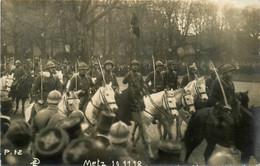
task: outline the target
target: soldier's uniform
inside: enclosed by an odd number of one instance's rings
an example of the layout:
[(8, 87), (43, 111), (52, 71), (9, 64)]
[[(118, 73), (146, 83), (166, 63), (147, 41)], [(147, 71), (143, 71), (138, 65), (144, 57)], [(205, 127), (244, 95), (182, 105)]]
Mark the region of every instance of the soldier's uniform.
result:
[(64, 89), (67, 84), (72, 75), (73, 72), (72, 71), (69, 65), (68, 64), (67, 60), (64, 60), (63, 71), (62, 69), (63, 73), (63, 77), (64, 87)]
[(240, 109), (238, 103), (238, 102), (235, 97), (235, 88), (233, 83), (231, 79), (226, 73), (236, 70), (234, 66), (230, 64), (227, 64), (223, 66), (222, 71), (223, 76), (220, 79), (223, 86), (224, 92), (228, 103), (227, 104), (232, 107), (230, 109), (225, 106), (225, 104), (223, 94), (220, 87), (219, 81), (216, 79), (213, 81), (210, 92), (208, 101), (210, 105), (214, 106), (214, 110), (215, 116), (218, 119), (213, 119), (215, 120), (214, 124), (217, 125), (221, 124), (226, 134), (226, 139), (231, 141), (230, 144), (232, 146), (234, 145), (233, 141), (234, 133), (233, 134), (235, 121), (234, 117), (240, 112), (238, 110)]
[[(148, 85), (149, 82), (151, 82), (151, 86), (149, 86), (150, 88), (149, 87), (150, 92), (159, 92), (164, 90), (164, 80), (162, 72), (163, 67), (163, 63), (161, 61), (157, 61), (155, 65), (156, 69), (155, 76), (155, 81), (154, 80), (154, 71), (148, 74), (147, 79), (146, 77), (145, 83)], [(155, 83), (155, 84), (154, 86), (154, 81)]]
[(184, 87), (190, 82), (196, 79), (197, 75), (197, 68), (195, 64), (194, 64), (190, 66), (189, 67), (189, 74), (184, 75), (181, 83), (181, 86)]
[[(108, 60), (104, 63), (104, 68), (105, 68), (104, 72), (104, 76), (105, 78), (106, 84), (110, 84), (108, 83), (112, 82), (112, 87), (114, 90), (115, 91), (119, 91), (119, 85), (115, 74), (111, 71), (113, 69), (108, 70), (106, 69), (106, 65), (107, 65), (111, 64), (112, 66), (113, 67), (114, 67), (114, 63), (112, 61)], [(97, 89), (103, 85), (104, 83), (102, 75), (102, 73), (101, 73), (97, 76), (96, 85), (96, 89)]]
[(53, 75), (55, 74), (50, 70), (53, 70), (55, 68), (55, 64), (52, 62), (50, 61), (49, 60), (45, 66), (46, 72), (43, 72), (43, 73), (42, 77), (41, 77), (41, 75), (38, 75), (35, 80), (34, 83), (33, 89), (33, 93), (35, 101), (37, 101), (40, 99), (41, 91), (41, 78), (42, 78), (44, 79), (42, 80), (43, 84), (43, 101), (40, 102), (43, 102), (43, 105), (46, 105), (46, 100), (49, 93), (50, 92), (53, 90), (57, 90), (61, 92), (62, 91), (62, 87), (58, 77)]
[(89, 70), (88, 75), (92, 78), (97, 78), (98, 74), (99, 76), (100, 71), (98, 67), (98, 63), (96, 62), (95, 62), (93, 67)]
[[(91, 89), (94, 85), (91, 78), (85, 73), (86, 74), (81, 74), (81, 70), (87, 70), (90, 68), (83, 62), (82, 61), (79, 65), (79, 70), (80, 74), (75, 76), (71, 79), (69, 88), (67, 89), (71, 91), (71, 90), (78, 91), (78, 96), (80, 100), (80, 104), (79, 109), (83, 111), (84, 111), (83, 109), (90, 99), (90, 95)], [(77, 81), (77, 86), (76, 84)]]
[(168, 65), (168, 69), (167, 70), (162, 72), (164, 83), (164, 88), (168, 89), (172, 89), (174, 90), (178, 88), (179, 84), (178, 79), (178, 75), (174, 68), (176, 64), (175, 62), (174, 64), (174, 62), (170, 60), (167, 65)]
[[(36, 114), (33, 120), (31, 129), (31, 134), (33, 137), (43, 129), (47, 126), (53, 116), (58, 113), (58, 114), (62, 112), (60, 110), (58, 107), (58, 103), (59, 103), (61, 99), (61, 93), (55, 90), (50, 92), (47, 99), (48, 105), (49, 106), (45, 109), (41, 110), (38, 112)], [(62, 118), (62, 116), (59, 116), (63, 119), (67, 118), (66, 117), (65, 114)]]
[(20, 80), (25, 74), (26, 72), (25, 71), (21, 66), (21, 62), (22, 61), (18, 60), (16, 62), (16, 69), (14, 71), (14, 80), (12, 85), (13, 87), (17, 87), (18, 84)]
[(35, 78), (40, 74), (40, 70), (39, 59), (40, 61), (39, 57), (35, 57), (34, 60), (33, 64), (34, 62), (33, 69), (34, 76)]

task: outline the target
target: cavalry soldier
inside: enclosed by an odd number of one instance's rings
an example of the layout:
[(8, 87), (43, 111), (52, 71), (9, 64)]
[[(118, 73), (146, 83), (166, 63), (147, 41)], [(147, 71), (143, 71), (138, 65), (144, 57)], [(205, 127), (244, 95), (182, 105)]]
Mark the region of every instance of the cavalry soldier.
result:
[(14, 79), (13, 86), (16, 86), (21, 78), (23, 77), (26, 72), (25, 71), (22, 67), (21, 65), (21, 61), (20, 60), (16, 60), (15, 65), (16, 67), (14, 71)]
[(178, 75), (176, 71), (176, 62), (174, 62), (171, 60), (169, 60), (167, 65), (168, 67), (168, 69), (167, 70), (162, 72), (164, 83), (164, 87), (167, 89), (172, 89), (174, 90), (178, 88), (179, 84), (178, 79)]
[(97, 78), (98, 74), (99, 76), (100, 71), (99, 66), (97, 62), (94, 62), (93, 67), (89, 70), (88, 75), (92, 78)]
[(190, 82), (196, 79), (198, 72), (198, 70), (195, 64), (195, 62), (193, 65), (189, 66), (189, 69), (187, 74), (183, 76), (183, 79), (181, 83), (181, 86), (184, 87)]
[[(55, 116), (57, 113), (62, 115), (62, 114), (59, 108), (58, 109), (58, 105), (61, 99), (61, 94), (59, 91), (55, 90), (52, 90), (48, 95), (47, 99), (48, 107), (44, 109), (37, 112), (33, 120), (32, 125), (32, 136), (34, 137), (36, 133), (38, 133), (48, 125), (48, 123), (53, 116)], [(59, 119), (65, 119), (66, 117), (64, 114), (63, 116), (59, 116), (62, 117)]]
[[(234, 117), (238, 115), (239, 115), (239, 103), (236, 99), (235, 94), (235, 89), (234, 85), (232, 81), (232, 77), (233, 71), (237, 70), (236, 69), (234, 65), (229, 64), (225, 64), (222, 68), (222, 76), (220, 80), (222, 84), (224, 92), (222, 92), (220, 84), (218, 80), (219, 79), (215, 79), (212, 84), (210, 91), (209, 98), (209, 104), (214, 106), (214, 110), (216, 118), (214, 123), (215, 125), (219, 125), (219, 120), (221, 120), (221, 125), (222, 125), (224, 130), (225, 130), (227, 140), (231, 141), (230, 142), (231, 150), (235, 151), (234, 146), (234, 141), (233, 143), (234, 137), (235, 136), (233, 133), (235, 121)], [(227, 104), (225, 101), (223, 93), (225, 93)]]
[(65, 87), (67, 85), (67, 81), (68, 82), (72, 75), (72, 71), (69, 65), (68, 66), (68, 61), (65, 59), (63, 62), (63, 70), (62, 68), (63, 74), (63, 82)]
[(90, 98), (90, 95), (91, 89), (94, 85), (91, 78), (87, 75), (87, 71), (89, 70), (89, 66), (83, 62), (81, 62), (78, 69), (79, 71), (79, 75), (74, 76), (71, 80), (70, 83), (68, 90), (72, 90), (76, 91), (77, 94), (80, 100), (80, 104), (79, 108), (80, 110), (85, 111), (84, 109)]
[(25, 65), (24, 66), (25, 72), (29, 75), (30, 75), (32, 68), (32, 63), (31, 59), (27, 59)]
[(112, 71), (113, 67), (114, 69), (114, 64), (111, 60), (107, 60), (106, 62), (105, 60), (104, 66), (104, 70), (105, 68), (103, 75), (104, 73), (104, 76), (105, 80), (103, 80), (102, 73), (101, 73), (97, 76), (96, 85), (96, 89), (97, 89), (103, 85), (105, 81), (106, 84), (110, 84), (108, 83), (112, 82), (112, 87), (116, 93), (119, 92), (119, 86), (118, 82), (116, 78), (116, 76)]
[(123, 84), (128, 84), (128, 88), (126, 90), (128, 93), (128, 101), (131, 105), (131, 111), (132, 109), (131, 115), (132, 119), (139, 125), (140, 133), (143, 134), (144, 141), (145, 145), (148, 150), (149, 155), (151, 159), (154, 158), (154, 157), (151, 150), (151, 144), (150, 139), (147, 132), (147, 127), (144, 121), (144, 117), (143, 112), (145, 110), (145, 106), (144, 102), (143, 97), (145, 93), (145, 83), (142, 76), (138, 71), (139, 66), (139, 62), (137, 60), (133, 60), (131, 63), (131, 68), (132, 70), (125, 76), (123, 80)]
[[(150, 89), (152, 89), (152, 92), (155, 93), (161, 91), (165, 90), (164, 89), (164, 82), (162, 73), (163, 67), (163, 63), (161, 61), (157, 61), (155, 65), (156, 70), (154, 75), (154, 71), (150, 73), (149, 74), (146, 79), (145, 82), (148, 86), (148, 84), (151, 80), (151, 84)], [(155, 77), (155, 81), (154, 79)]]
[[(52, 61), (48, 61), (45, 66), (45, 70), (42, 75), (38, 75), (35, 80), (34, 82), (33, 91), (34, 98), (39, 104), (43, 104), (40, 106), (46, 106), (46, 100), (49, 93), (50, 92), (53, 90), (57, 90), (61, 92), (62, 90), (61, 84), (59, 78), (54, 74), (56, 73), (55, 68), (56, 67), (54, 63)], [(42, 101), (38, 101), (39, 100), (44, 100)], [(42, 97), (41, 95), (42, 92)]]

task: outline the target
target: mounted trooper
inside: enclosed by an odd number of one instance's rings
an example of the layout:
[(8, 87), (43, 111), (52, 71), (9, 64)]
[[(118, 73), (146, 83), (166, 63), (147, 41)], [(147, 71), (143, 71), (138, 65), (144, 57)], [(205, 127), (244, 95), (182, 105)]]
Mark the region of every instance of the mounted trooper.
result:
[(33, 67), (34, 77), (36, 78), (40, 73), (40, 63), (39, 65), (40, 61), (40, 58), (39, 57), (35, 57), (33, 60)]
[(105, 61), (104, 66), (104, 70), (105, 68), (103, 75), (104, 73), (104, 79), (106, 80), (103, 80), (103, 78), (102, 73), (99, 73), (98, 77), (97, 75), (96, 85), (96, 89), (97, 89), (103, 85), (105, 84), (103, 83), (108, 84), (111, 82), (112, 82), (112, 87), (117, 94), (119, 91), (119, 86), (116, 76), (112, 71), (114, 67), (114, 63), (110, 60), (106, 60), (108, 61)]
[(82, 62), (81, 62), (78, 69), (79, 71), (79, 75), (76, 75), (71, 79), (70, 84), (68, 90), (73, 91), (71, 90), (76, 91), (76, 93), (78, 96), (80, 100), (80, 102), (79, 109), (83, 111), (84, 110), (85, 110), (86, 105), (88, 102), (90, 98), (90, 95), (91, 89), (94, 85), (91, 78), (87, 74), (89, 67), (86, 63)]
[(88, 74), (94, 81), (95, 82), (98, 75), (99, 75), (100, 71), (99, 66), (97, 62), (94, 62), (93, 66), (92, 67), (89, 71)]
[(184, 87), (190, 82), (196, 79), (197, 76), (198, 78), (198, 70), (195, 63), (190, 66), (189, 67), (188, 71), (186, 72), (188, 72), (183, 78), (181, 84), (182, 87)]
[(164, 65), (163, 64), (161, 61), (157, 61), (155, 64), (155, 74), (154, 71), (148, 74), (147, 79), (146, 77), (145, 83), (148, 85), (149, 82), (151, 82), (151, 86), (149, 86), (150, 88), (148, 89), (152, 91), (149, 91), (155, 93), (158, 92), (163, 91), (164, 89), (164, 81), (162, 72), (163, 70)]
[(14, 81), (12, 86), (16, 87), (20, 80), (25, 74), (26, 73), (22, 66), (21, 65), (21, 61), (20, 60), (16, 60), (15, 65), (16, 67), (14, 71)]
[(215, 79), (212, 84), (210, 91), (209, 98), (209, 103), (214, 106), (214, 111), (216, 118), (214, 124), (217, 125), (221, 125), (225, 131), (227, 140), (230, 140), (230, 144), (231, 148), (232, 151), (236, 151), (234, 144), (233, 139), (235, 136), (233, 133), (235, 122), (235, 117), (240, 114), (239, 113), (239, 103), (235, 96), (235, 88), (232, 79), (233, 72), (236, 70), (235, 66), (234, 66), (230, 64), (225, 64), (222, 68), (221, 72), (222, 76), (220, 78), (221, 83), (223, 87), (223, 92), (221, 89), (220, 83), (218, 79)]
[(169, 90), (169, 89), (173, 89), (174, 90), (178, 88), (179, 84), (178, 79), (178, 75), (176, 71), (176, 62), (175, 62), (171, 60), (169, 60), (167, 64), (167, 70), (162, 72), (164, 83), (164, 87)]
[(39, 102), (38, 103), (42, 105), (40, 106), (46, 107), (46, 102), (48, 94), (53, 90), (57, 90), (61, 92), (62, 90), (61, 82), (57, 76), (55, 76), (55, 69), (56, 65), (51, 61), (48, 61), (45, 66), (45, 71), (41, 73), (43, 74), (37, 76), (34, 82), (33, 91), (34, 100)]
[(139, 130), (142, 135), (144, 139), (144, 143), (151, 159), (155, 158), (154, 157), (153, 154), (151, 150), (151, 142), (147, 132), (147, 126), (144, 121), (144, 116), (143, 111), (145, 110), (145, 106), (144, 102), (143, 97), (145, 93), (145, 83), (142, 76), (138, 71), (139, 66), (139, 62), (137, 60), (133, 60), (131, 63), (131, 68), (132, 70), (125, 76), (123, 80), (123, 84), (128, 84), (128, 88), (122, 93), (126, 93), (128, 102), (129, 105), (130, 103), (131, 111), (131, 119), (135, 121), (139, 126)]

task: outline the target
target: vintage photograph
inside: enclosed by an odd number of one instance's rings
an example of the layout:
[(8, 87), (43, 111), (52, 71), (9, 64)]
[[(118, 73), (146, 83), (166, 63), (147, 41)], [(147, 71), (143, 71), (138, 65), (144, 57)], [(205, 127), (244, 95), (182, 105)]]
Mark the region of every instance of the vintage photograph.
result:
[(1, 67), (0, 84), (1, 150), (0, 165), (40, 165), (120, 166), (177, 165), (260, 165), (260, 0), (255, 0), (0, 0), (1, 10)]

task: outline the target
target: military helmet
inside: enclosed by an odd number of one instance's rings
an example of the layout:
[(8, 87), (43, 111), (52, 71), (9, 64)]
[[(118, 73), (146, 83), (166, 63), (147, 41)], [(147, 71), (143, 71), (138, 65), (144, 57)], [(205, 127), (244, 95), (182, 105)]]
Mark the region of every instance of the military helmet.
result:
[(118, 122), (113, 124), (110, 129), (109, 132), (108, 137), (110, 142), (115, 144), (119, 144), (127, 142), (129, 134), (129, 130), (127, 125), (121, 121)]
[(225, 64), (222, 68), (222, 70), (221, 68), (222, 74), (223, 74), (227, 72), (236, 70), (236, 67), (234, 65), (230, 64)]
[(82, 70), (88, 70), (89, 68), (89, 67), (86, 63), (82, 62), (79, 64), (79, 68), (77, 69)]
[(131, 63), (131, 65), (135, 65), (133, 64), (139, 65), (140, 63), (136, 60), (132, 60)]
[(161, 61), (157, 61), (155, 64), (156, 67), (161, 66), (163, 66), (163, 63)]
[(177, 63), (172, 60), (170, 60), (166, 63), (169, 65), (175, 65)]
[(194, 71), (197, 70), (196, 64), (195, 63), (191, 65), (190, 64), (189, 69), (190, 71)]
[(94, 65), (98, 65), (98, 62), (94, 62)]
[(114, 67), (114, 62), (110, 60), (106, 60), (104, 64), (104, 66), (108, 64), (112, 64)]
[(49, 61), (48, 61), (45, 66), (45, 69), (51, 68), (55, 68), (57, 66), (53, 63), (55, 62)]
[(21, 62), (20, 60), (16, 60), (15, 63), (15, 64), (19, 64), (20, 66)]
[(232, 155), (226, 152), (222, 151), (220, 152), (214, 153), (209, 159), (208, 164), (211, 165), (236, 165), (238, 164), (235, 159)]
[(55, 90), (51, 91), (48, 95), (47, 100), (48, 103), (54, 104), (58, 104), (60, 102), (61, 98), (61, 93), (59, 91)]
[(81, 123), (82, 122), (83, 122), (85, 118), (84, 115), (85, 114), (81, 111), (78, 110), (76, 111), (71, 112), (70, 116), (69, 114), (69, 118), (79, 118)]

